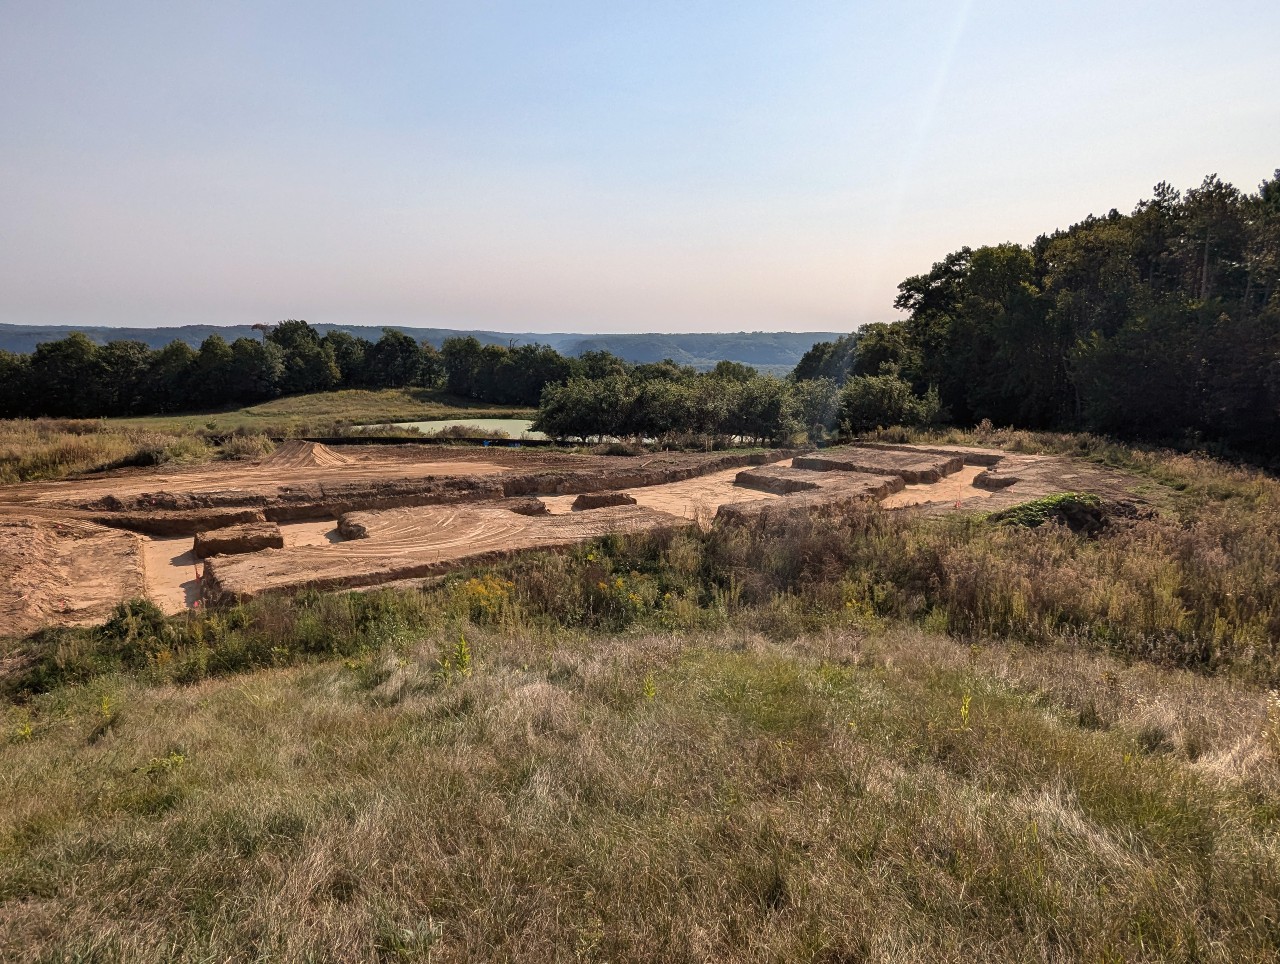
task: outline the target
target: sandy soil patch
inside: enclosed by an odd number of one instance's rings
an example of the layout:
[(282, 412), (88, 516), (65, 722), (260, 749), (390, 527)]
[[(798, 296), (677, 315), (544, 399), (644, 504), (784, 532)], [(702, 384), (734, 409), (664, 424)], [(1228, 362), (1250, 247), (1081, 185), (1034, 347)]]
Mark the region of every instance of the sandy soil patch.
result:
[[(146, 595), (167, 614), (175, 614), (194, 607), (200, 599), (204, 562), (195, 556), (191, 536), (171, 537), (142, 537), (146, 566)], [(279, 526), (286, 547), (328, 547), (343, 542), (335, 521), (288, 523)]]
[(192, 537), (146, 538), (144, 544), (146, 567), (146, 594), (165, 614), (173, 614), (194, 607), (201, 598), (201, 578), (204, 563), (194, 555)]
[[(735, 467), (682, 481), (658, 485), (626, 488), (622, 491), (632, 496), (639, 505), (695, 522), (704, 527), (708, 527), (720, 506), (733, 503), (761, 501), (780, 497), (775, 494), (738, 485), (734, 482), (742, 469)], [(566, 514), (573, 511), (574, 496), (540, 496), (551, 514)], [(788, 467), (790, 459), (773, 464)]]
[(0, 520), (0, 635), (21, 635), (47, 625), (89, 625), (103, 621), (119, 601), (144, 594), (144, 566), (141, 539), (134, 534), (81, 521), (5, 520)]
[[(725, 504), (762, 501), (779, 498), (776, 494), (740, 486), (735, 483), (736, 477), (743, 470), (735, 468), (688, 480), (665, 485), (628, 489), (639, 505), (696, 522), (703, 528), (709, 527), (718, 509)], [(789, 461), (775, 464), (787, 465)]]

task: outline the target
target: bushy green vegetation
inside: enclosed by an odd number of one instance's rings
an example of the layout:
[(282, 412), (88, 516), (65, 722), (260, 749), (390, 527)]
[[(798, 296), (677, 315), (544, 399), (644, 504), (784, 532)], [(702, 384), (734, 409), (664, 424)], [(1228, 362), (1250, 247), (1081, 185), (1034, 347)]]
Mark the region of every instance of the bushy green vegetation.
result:
[[(723, 363), (709, 374), (665, 365), (626, 367), (572, 378), (564, 384), (547, 387), (532, 427), (557, 439), (603, 437), (653, 438), (669, 444), (715, 438), (726, 444), (734, 438), (762, 443), (787, 441), (800, 433), (810, 414), (800, 402), (809, 401), (811, 410), (831, 406), (835, 387), (801, 396), (790, 384), (771, 376), (762, 376), (745, 367)], [(819, 420), (812, 428), (816, 433), (825, 431)], [(826, 418), (825, 412), (816, 412), (814, 418)]]
[(446, 339), (442, 351), (391, 328), (376, 343), (335, 330), (323, 336), (305, 321), (289, 320), (265, 328), (261, 339), (242, 337), (229, 344), (218, 334), (209, 335), (196, 351), (180, 340), (154, 351), (141, 342), (113, 341), (99, 347), (78, 331), (60, 340), (41, 343), (29, 356), (0, 352), (0, 418), (47, 416), (91, 417), (166, 414), (266, 402), (280, 397), (332, 392), (341, 389), (437, 389), (445, 385), (458, 396), (524, 406), (535, 405), (546, 382), (566, 378), (573, 364), (550, 348), (483, 346), (473, 338)]

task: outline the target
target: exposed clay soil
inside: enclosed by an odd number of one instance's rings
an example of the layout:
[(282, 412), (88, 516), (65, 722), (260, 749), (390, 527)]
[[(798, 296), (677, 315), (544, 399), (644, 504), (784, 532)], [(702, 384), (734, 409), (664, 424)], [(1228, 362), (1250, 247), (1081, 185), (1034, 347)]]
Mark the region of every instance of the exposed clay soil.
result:
[[(0, 487), (0, 635), (23, 634), (42, 625), (100, 622), (117, 601), (146, 593), (168, 612), (279, 590), (367, 586), (430, 577), (454, 567), (529, 549), (563, 547), (604, 534), (711, 525), (714, 519), (748, 524), (762, 512), (835, 511), (843, 505), (877, 499), (885, 508), (934, 513), (977, 508), (990, 511), (1055, 492), (1080, 489), (1111, 498), (1132, 498), (1132, 479), (1062, 457), (1014, 455), (980, 448), (854, 445), (809, 453), (681, 453), (615, 457), (503, 448), (458, 450), (384, 446), (330, 447), (299, 442), (285, 444), (259, 463), (220, 463), (171, 471), (124, 471), (63, 482)], [(264, 531), (276, 523), (282, 548), (256, 549), (199, 561), (192, 550), (194, 533), (232, 526)], [(572, 512), (574, 500), (585, 493), (590, 503), (636, 502)]]
[(0, 635), (22, 635), (46, 625), (85, 625), (102, 622), (119, 601), (144, 594), (143, 541), (134, 534), (77, 520), (64, 521), (0, 519)]

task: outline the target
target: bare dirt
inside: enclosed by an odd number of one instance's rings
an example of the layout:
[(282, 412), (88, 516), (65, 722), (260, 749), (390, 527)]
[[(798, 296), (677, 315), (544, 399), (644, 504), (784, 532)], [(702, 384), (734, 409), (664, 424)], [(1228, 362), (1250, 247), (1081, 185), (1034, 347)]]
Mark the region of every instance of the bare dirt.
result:
[[(42, 626), (99, 623), (118, 601), (146, 593), (168, 613), (279, 590), (369, 586), (434, 576), (449, 569), (530, 549), (563, 547), (607, 533), (671, 529), (692, 524), (749, 523), (763, 512), (835, 511), (842, 505), (873, 500), (890, 509), (931, 513), (999, 508), (1069, 489), (1132, 499), (1133, 479), (1062, 457), (1018, 455), (973, 448), (857, 445), (806, 453), (666, 453), (635, 457), (585, 455), (525, 449), (425, 449), (413, 446), (328, 446), (294, 441), (257, 463), (219, 463), (176, 470), (122, 471), (62, 482), (0, 487), (0, 635), (17, 635)], [(263, 531), (274, 522), (283, 546), (198, 560), (192, 550), (194, 533), (235, 525)], [(573, 512), (574, 500), (586, 492), (589, 504), (635, 501)]]
[(15, 519), (0, 518), (0, 636), (25, 634), (47, 625), (87, 625), (102, 622), (119, 601), (144, 594), (143, 541), (134, 534), (77, 520)]
[(891, 509), (925, 504), (955, 502), (961, 503), (970, 499), (983, 499), (992, 497), (994, 491), (977, 487), (975, 481), (979, 475), (986, 473), (987, 469), (978, 465), (964, 465), (958, 471), (933, 483), (919, 483), (906, 485), (902, 490), (888, 495), (881, 501), (881, 505)]
[(246, 555), (214, 557), (206, 561), (203, 573), (204, 597), (214, 602), (245, 599), (267, 591), (309, 588), (349, 588), (422, 577), (449, 570), (461, 562), (473, 563), (503, 557), (520, 550), (562, 548), (611, 532), (633, 533), (677, 528), (689, 524), (670, 515), (630, 505), (608, 507), (567, 515), (526, 516), (497, 505), (461, 505), (350, 513), (341, 520), (340, 529), (349, 539), (333, 547), (300, 546)]

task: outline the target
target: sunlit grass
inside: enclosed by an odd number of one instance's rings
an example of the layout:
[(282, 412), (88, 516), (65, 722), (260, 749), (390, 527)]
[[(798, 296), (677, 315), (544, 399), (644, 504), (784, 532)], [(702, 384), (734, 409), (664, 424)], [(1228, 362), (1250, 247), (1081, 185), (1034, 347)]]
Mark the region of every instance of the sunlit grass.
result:
[(1066, 651), (966, 645), (909, 630), (843, 631), (776, 642), (738, 629), (705, 635), (578, 636), (467, 625), (466, 672), (458, 671), (459, 635), (443, 625), (345, 659), (174, 688), (120, 675), (40, 697), (12, 718), (0, 749), (0, 956), (15, 960), (55, 956), (140, 961), (228, 959), (477, 960), (637, 960), (1170, 959), (1213, 947), (1212, 959), (1267, 960), (1280, 903), (1277, 858), (1270, 843), (1276, 766), (1262, 736), (1265, 697), (1179, 671), (1157, 671)]
[(157, 416), (110, 420), (121, 425), (150, 428), (162, 431), (205, 431), (213, 433), (237, 431), (267, 431), (272, 434), (320, 434), (335, 427), (384, 422), (420, 421), (465, 417), (505, 418), (531, 418), (535, 410), (516, 407), (503, 407), (461, 398), (436, 390), (403, 388), (376, 390), (355, 389), (286, 397), (226, 412)]

